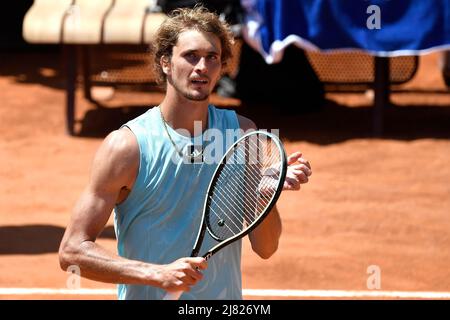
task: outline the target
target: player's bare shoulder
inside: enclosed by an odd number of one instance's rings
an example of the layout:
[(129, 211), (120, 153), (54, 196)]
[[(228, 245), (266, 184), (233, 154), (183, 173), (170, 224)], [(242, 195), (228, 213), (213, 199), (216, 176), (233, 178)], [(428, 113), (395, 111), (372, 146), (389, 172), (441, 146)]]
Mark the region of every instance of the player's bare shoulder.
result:
[(102, 143), (95, 156), (92, 171), (92, 178), (101, 180), (98, 182), (106, 182), (114, 184), (116, 182), (123, 186), (131, 187), (137, 174), (139, 166), (139, 147), (135, 136), (130, 129), (123, 127), (121, 129), (111, 132)]
[(139, 160), (139, 149), (136, 137), (131, 130), (125, 127), (110, 133), (105, 139), (103, 144), (106, 149), (105, 151), (118, 158), (117, 160), (128, 160), (125, 162), (133, 162), (133, 160)]

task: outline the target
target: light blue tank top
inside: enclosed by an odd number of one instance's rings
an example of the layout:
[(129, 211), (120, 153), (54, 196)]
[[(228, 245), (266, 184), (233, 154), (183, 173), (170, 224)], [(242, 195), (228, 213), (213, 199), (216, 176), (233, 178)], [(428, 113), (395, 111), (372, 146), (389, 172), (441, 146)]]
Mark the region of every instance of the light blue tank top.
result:
[[(115, 224), (119, 255), (126, 258), (157, 264), (168, 264), (182, 257), (190, 256), (196, 238), (202, 215), (204, 201), (208, 186), (217, 164), (206, 160), (202, 163), (187, 163), (178, 155), (165, 130), (158, 107), (156, 107), (124, 125), (135, 134), (140, 150), (140, 160), (139, 171), (134, 185), (126, 200), (115, 207)], [(208, 262), (208, 269), (203, 271), (204, 277), (196, 286), (191, 287), (191, 291), (183, 294), (180, 299), (242, 299), (241, 268), (241, 241), (237, 241), (218, 252)], [(217, 135), (213, 138), (201, 137), (212, 141), (203, 141), (206, 150), (208, 143), (217, 143), (222, 135), (223, 154), (227, 147), (239, 138), (239, 124), (235, 111), (218, 109), (210, 105), (208, 109), (208, 129), (214, 128), (228, 134)], [(153, 286), (118, 284), (118, 299), (162, 299), (166, 292)], [(192, 138), (180, 134), (167, 125), (171, 138), (179, 149), (198, 140), (199, 136)], [(200, 255), (218, 243), (206, 232)], [(209, 154), (220, 159), (221, 154)]]

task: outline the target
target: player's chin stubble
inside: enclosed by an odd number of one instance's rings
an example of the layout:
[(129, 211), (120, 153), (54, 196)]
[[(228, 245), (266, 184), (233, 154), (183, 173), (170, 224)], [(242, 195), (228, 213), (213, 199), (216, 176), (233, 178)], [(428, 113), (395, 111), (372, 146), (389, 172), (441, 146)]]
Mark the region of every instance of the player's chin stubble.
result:
[(192, 101), (204, 101), (209, 99), (211, 93), (208, 93), (210, 92), (200, 95), (194, 95), (189, 92), (187, 88), (186, 91), (182, 90), (172, 79), (168, 78), (168, 82), (172, 85), (177, 92), (178, 92), (185, 98)]

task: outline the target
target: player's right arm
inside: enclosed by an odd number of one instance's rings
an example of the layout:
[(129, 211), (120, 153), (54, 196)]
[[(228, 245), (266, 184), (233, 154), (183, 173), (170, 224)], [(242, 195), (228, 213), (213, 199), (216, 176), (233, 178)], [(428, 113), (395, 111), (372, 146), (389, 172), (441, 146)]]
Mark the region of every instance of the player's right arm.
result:
[(129, 129), (125, 128), (110, 133), (100, 147), (95, 156), (92, 167), (90, 181), (76, 204), (59, 248), (59, 258), (61, 267), (64, 271), (73, 264), (81, 269), (81, 276), (98, 281), (113, 283), (149, 285), (159, 287), (167, 291), (186, 291), (201, 279), (203, 275), (196, 269), (205, 269), (207, 265), (203, 258), (182, 258), (168, 265), (160, 265), (126, 259), (113, 253), (96, 243), (96, 239), (104, 228), (116, 203), (123, 199), (123, 190), (131, 190), (137, 175), (139, 166), (139, 150), (135, 136)]

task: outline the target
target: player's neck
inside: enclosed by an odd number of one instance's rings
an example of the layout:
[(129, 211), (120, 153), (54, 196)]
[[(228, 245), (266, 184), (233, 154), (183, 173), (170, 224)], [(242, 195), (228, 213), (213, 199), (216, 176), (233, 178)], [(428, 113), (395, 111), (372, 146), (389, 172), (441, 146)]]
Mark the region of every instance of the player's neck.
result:
[(194, 121), (201, 121), (202, 125), (202, 132), (207, 129), (208, 110), (209, 100), (201, 101), (193, 101), (186, 99), (177, 99), (166, 96), (160, 105), (165, 120), (174, 130), (182, 128), (188, 130), (192, 136), (194, 133)]

